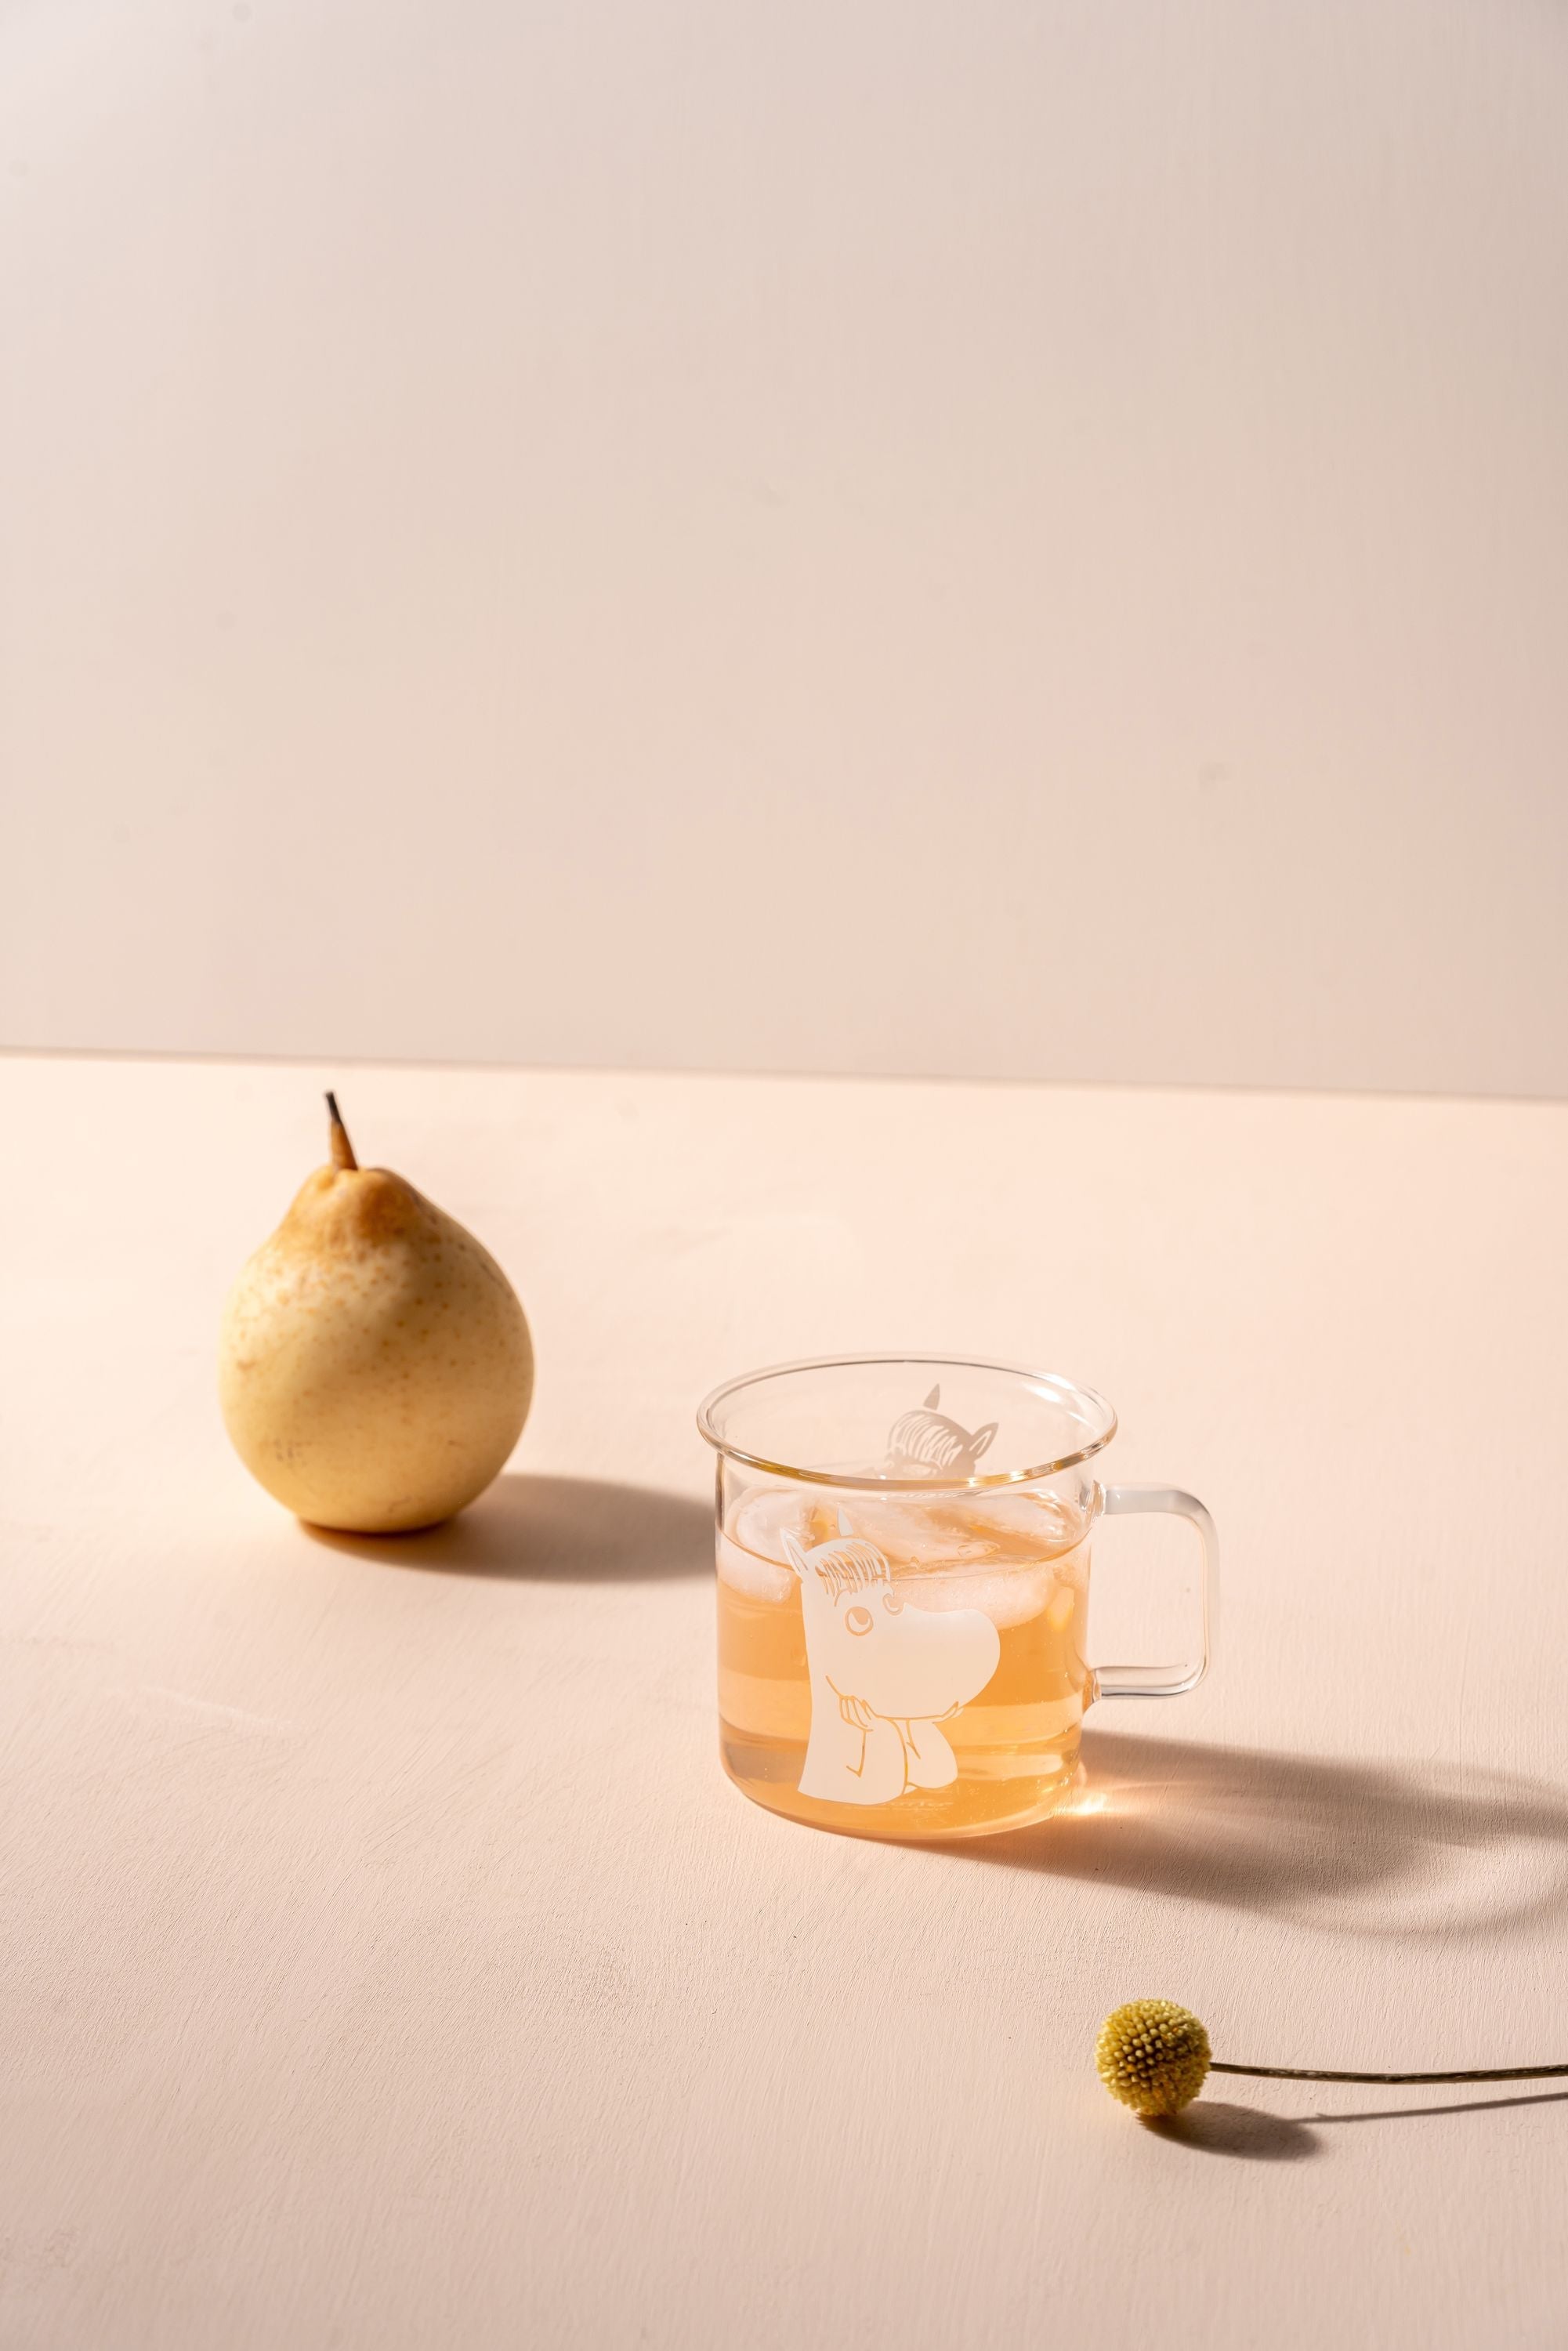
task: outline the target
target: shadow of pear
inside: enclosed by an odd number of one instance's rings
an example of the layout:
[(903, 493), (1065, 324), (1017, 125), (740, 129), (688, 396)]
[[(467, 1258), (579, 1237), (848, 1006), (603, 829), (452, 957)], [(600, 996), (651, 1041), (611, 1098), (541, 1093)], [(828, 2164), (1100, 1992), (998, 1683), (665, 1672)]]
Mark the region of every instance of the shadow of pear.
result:
[(528, 1581), (575, 1583), (627, 1583), (704, 1575), (714, 1570), (712, 1505), (663, 1490), (587, 1479), (526, 1473), (504, 1474), (464, 1512), (436, 1527), (402, 1534), (360, 1534), (307, 1525), (311, 1539), (334, 1549), (406, 1570)]
[(1497, 1773), (1426, 1764), (1409, 1768), (1139, 1737), (1088, 1729), (1082, 1742), (1086, 1798), (1037, 1826), (974, 1842), (967, 1858), (1278, 1917), (1343, 1932), (1391, 1937), (1491, 1933), (1554, 1916), (1568, 1904), (1568, 1799), (1552, 1787)]

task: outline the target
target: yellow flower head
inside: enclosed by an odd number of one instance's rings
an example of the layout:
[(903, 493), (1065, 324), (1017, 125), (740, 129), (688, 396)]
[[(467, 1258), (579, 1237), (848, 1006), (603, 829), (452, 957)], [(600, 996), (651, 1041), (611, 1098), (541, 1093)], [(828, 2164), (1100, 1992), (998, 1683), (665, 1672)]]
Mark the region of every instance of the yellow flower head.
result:
[(1199, 2019), (1185, 2008), (1164, 1999), (1145, 1999), (1116, 2008), (1102, 2026), (1095, 2050), (1096, 2069), (1112, 2095), (1144, 2116), (1172, 2115), (1197, 2096), (1211, 2064), (1208, 2034)]

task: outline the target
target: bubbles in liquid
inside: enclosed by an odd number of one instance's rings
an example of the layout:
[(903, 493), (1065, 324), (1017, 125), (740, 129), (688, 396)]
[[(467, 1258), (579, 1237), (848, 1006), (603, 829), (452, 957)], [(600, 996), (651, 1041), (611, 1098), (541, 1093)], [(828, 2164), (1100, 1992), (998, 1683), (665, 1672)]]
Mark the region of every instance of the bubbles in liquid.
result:
[(1025, 1622), (1050, 1606), (1055, 1586), (1083, 1583), (1086, 1563), (1079, 1553), (1088, 1530), (1084, 1514), (1051, 1492), (1004, 1491), (981, 1501), (971, 1496), (916, 1498), (899, 1493), (855, 1492), (841, 1502), (814, 1491), (799, 1493), (765, 1489), (747, 1497), (718, 1540), (718, 1573), (723, 1581), (759, 1600), (787, 1601), (794, 1582), (781, 1540), (786, 1530), (808, 1548), (833, 1540), (841, 1531), (841, 1511), (856, 1536), (876, 1544), (911, 1604), (936, 1610), (978, 1607), (1000, 1628)]

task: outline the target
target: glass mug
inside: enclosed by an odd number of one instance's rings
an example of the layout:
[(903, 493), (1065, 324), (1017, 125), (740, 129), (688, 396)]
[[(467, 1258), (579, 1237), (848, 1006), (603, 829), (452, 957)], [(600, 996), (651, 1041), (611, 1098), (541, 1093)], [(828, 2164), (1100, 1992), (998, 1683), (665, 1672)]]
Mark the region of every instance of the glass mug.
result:
[[(731, 1779), (758, 1803), (821, 1826), (883, 1838), (957, 1838), (1011, 1829), (1044, 1817), (1073, 1796), (1082, 1715), (1098, 1696), (1176, 1696), (1194, 1687), (1207, 1670), (1217, 1567), (1216, 1531), (1204, 1505), (1174, 1487), (1102, 1486), (1093, 1472), (1117, 1426), (1105, 1400), (1063, 1377), (982, 1363), (904, 1354), (800, 1363), (755, 1373), (720, 1386), (699, 1407), (698, 1427), (717, 1453), (716, 1541), (721, 1759)], [(1091, 1529), (1101, 1515), (1174, 1511), (1197, 1526), (1204, 1551), (1200, 1644), (1196, 1658), (1170, 1667), (1088, 1666), (1084, 1657)]]

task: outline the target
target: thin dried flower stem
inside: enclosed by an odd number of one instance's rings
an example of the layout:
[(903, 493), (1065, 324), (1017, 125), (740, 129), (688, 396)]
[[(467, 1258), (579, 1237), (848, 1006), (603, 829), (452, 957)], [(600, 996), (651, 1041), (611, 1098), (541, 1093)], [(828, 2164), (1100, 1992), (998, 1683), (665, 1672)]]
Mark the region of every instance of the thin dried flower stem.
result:
[(1552, 2077), (1568, 2077), (1568, 2064), (1431, 2072), (1368, 2072), (1263, 2066), (1211, 2060), (1210, 2072), (1260, 2077), (1377, 2085), (1437, 2085), (1479, 2082), (1495, 2082)]

